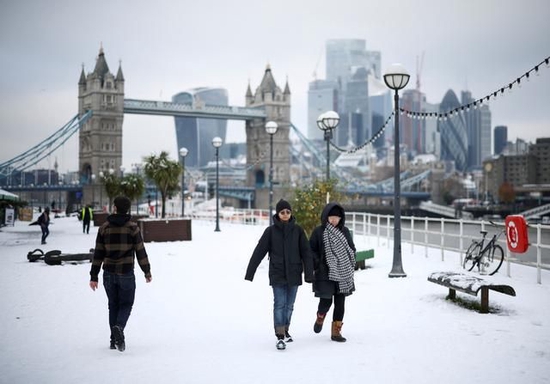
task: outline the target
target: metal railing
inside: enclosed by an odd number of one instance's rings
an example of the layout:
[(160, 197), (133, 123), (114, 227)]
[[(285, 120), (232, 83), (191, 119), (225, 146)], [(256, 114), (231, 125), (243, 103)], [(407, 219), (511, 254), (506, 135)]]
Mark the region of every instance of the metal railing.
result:
[[(401, 216), (401, 242), (410, 244), (413, 254), (417, 249), (427, 257), (432, 249), (436, 249), (440, 251), (441, 261), (445, 260), (446, 255), (454, 256), (459, 255), (458, 263), (462, 265), (465, 251), (473, 240), (481, 239), (480, 230), (487, 230), (491, 233), (492, 224), (487, 221), (480, 221), (457, 219)], [(537, 281), (540, 285), (542, 281), (542, 269), (550, 270), (550, 225), (529, 225), (530, 248), (526, 254), (512, 254), (508, 249), (505, 237), (501, 237), (498, 241), (505, 250), (506, 267), (505, 272), (507, 276), (511, 277), (512, 264), (520, 264), (535, 267), (537, 271)], [(373, 237), (378, 247), (385, 246), (390, 248), (393, 237), (393, 216), (353, 212), (347, 212), (346, 217), (346, 225), (357, 235), (363, 235)], [(227, 223), (269, 226), (268, 210), (222, 208), (220, 212), (220, 221)], [(216, 214), (214, 210), (199, 211), (188, 215), (189, 218), (215, 222)], [(497, 227), (494, 231), (502, 230), (504, 223), (495, 223)], [(386, 238), (385, 244), (380, 243)]]
[[(459, 264), (462, 265), (464, 254), (471, 242), (481, 238), (480, 231), (485, 230), (491, 231), (492, 224), (487, 221), (406, 216), (401, 216), (401, 242), (411, 244), (411, 251), (415, 253), (415, 246), (421, 246), (426, 257), (428, 256), (429, 249), (438, 249), (441, 254), (441, 260), (444, 261), (446, 253), (459, 253)], [(541, 273), (542, 269), (550, 270), (550, 225), (528, 225), (530, 245), (528, 252), (524, 254), (512, 254), (508, 249), (505, 237), (501, 237), (498, 241), (505, 250), (506, 270), (506, 275), (511, 278), (511, 264), (516, 263), (537, 268), (537, 281), (540, 285), (542, 278)], [(353, 230), (355, 234), (361, 235), (374, 236), (377, 242), (377, 246), (381, 246), (380, 241), (386, 237), (388, 249), (393, 238), (393, 216), (351, 212), (346, 214), (346, 226)], [(494, 231), (501, 230), (505, 223), (495, 223), (498, 228)]]

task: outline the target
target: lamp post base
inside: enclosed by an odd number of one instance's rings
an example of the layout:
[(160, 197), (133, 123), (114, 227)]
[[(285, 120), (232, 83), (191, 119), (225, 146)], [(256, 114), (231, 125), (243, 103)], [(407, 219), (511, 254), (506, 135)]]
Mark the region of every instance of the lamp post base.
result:
[(388, 276), (391, 278), (398, 277), (407, 277), (407, 274), (404, 272), (400, 258), (398, 260), (394, 260), (394, 263), (390, 272)]
[(388, 277), (392, 278), (401, 277), (407, 277), (406, 273), (402, 272), (393, 272), (393, 271), (389, 273)]

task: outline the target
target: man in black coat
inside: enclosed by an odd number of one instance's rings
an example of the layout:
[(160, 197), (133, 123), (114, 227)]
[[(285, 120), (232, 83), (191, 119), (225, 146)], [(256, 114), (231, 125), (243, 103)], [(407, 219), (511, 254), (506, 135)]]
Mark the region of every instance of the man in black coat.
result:
[(302, 283), (302, 272), (306, 282), (313, 282), (313, 262), (307, 238), (303, 229), (297, 224), (292, 212), (290, 204), (282, 199), (276, 204), (276, 213), (273, 217), (273, 224), (265, 230), (253, 252), (246, 272), (245, 279), (251, 281), (259, 265), (267, 253), (269, 253), (269, 283), (272, 287), (274, 296), (274, 326), (277, 339), (276, 348), (281, 350), (286, 348), (286, 343), (293, 341), (288, 331), (298, 288)]

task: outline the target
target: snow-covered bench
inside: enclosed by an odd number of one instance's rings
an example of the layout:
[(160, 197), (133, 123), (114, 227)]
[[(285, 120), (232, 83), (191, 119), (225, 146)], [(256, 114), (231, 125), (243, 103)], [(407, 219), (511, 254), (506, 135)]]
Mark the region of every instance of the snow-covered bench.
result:
[(502, 284), (496, 284), (476, 276), (454, 272), (434, 272), (428, 277), (428, 281), (450, 288), (448, 298), (455, 300), (457, 290), (461, 292), (475, 296), (476, 296), (481, 289), (481, 304), (480, 313), (489, 313), (489, 290), (491, 290), (512, 296), (516, 296), (514, 288), (508, 285)]

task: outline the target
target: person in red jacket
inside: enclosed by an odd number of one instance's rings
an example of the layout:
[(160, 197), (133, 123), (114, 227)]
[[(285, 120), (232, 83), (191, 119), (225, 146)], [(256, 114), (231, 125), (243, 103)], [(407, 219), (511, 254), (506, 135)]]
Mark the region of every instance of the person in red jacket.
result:
[(109, 321), (111, 332), (111, 339), (110, 348), (125, 351), (125, 340), (124, 329), (128, 320), (134, 303), (136, 286), (134, 271), (134, 259), (137, 258), (138, 263), (145, 276), (146, 283), (152, 282), (151, 269), (140, 230), (136, 223), (130, 220), (131, 216), (128, 214), (131, 204), (130, 200), (124, 196), (119, 196), (114, 199), (115, 213), (109, 216), (106, 221), (98, 230), (90, 274), (91, 278), (89, 284), (94, 292), (98, 287), (98, 275), (103, 265), (103, 284), (108, 297)]

